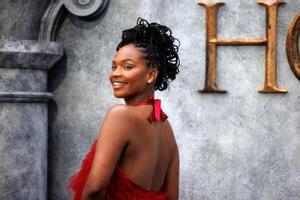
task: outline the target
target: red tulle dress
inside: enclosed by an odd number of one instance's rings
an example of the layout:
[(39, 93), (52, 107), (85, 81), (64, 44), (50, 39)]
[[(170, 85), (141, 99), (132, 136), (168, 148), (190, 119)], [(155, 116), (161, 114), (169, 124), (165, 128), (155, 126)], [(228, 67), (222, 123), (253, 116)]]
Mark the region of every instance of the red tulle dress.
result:
[[(121, 167), (117, 165), (112, 176), (109, 184), (107, 188), (104, 200), (169, 200), (166, 192), (162, 190), (160, 191), (152, 191), (146, 190), (142, 188), (136, 184), (127, 176), (125, 172)], [(93, 162), (96, 146), (96, 139), (90, 149), (90, 150), (83, 160), (80, 171), (76, 173), (71, 177), (69, 181), (68, 188), (72, 190), (74, 194), (74, 200), (80, 200), (83, 189), (86, 182)], [(153, 104), (153, 110), (150, 114), (148, 119), (151, 124), (154, 121), (164, 121), (168, 116), (162, 111), (161, 106), (161, 102), (159, 99), (155, 99), (151, 95), (146, 102), (141, 103), (137, 105)]]

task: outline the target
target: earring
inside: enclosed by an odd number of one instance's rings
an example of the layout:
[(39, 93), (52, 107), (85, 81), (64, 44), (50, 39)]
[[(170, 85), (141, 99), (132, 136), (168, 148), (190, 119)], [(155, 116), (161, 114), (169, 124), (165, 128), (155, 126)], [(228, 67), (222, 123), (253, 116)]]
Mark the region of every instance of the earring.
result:
[(148, 81), (149, 85), (152, 81)]

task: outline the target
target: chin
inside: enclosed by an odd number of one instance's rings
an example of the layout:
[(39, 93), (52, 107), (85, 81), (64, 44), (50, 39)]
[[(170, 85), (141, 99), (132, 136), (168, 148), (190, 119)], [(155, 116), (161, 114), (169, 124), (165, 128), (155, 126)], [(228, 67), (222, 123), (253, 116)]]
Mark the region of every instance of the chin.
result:
[(117, 98), (124, 98), (124, 96), (123, 95), (119, 95), (115, 94), (113, 95)]
[(129, 95), (125, 94), (124, 93), (124, 92), (119, 91), (115, 91), (113, 92), (115, 97), (118, 98), (125, 98)]
[(122, 98), (122, 95), (118, 93), (114, 92), (113, 93), (116, 98)]

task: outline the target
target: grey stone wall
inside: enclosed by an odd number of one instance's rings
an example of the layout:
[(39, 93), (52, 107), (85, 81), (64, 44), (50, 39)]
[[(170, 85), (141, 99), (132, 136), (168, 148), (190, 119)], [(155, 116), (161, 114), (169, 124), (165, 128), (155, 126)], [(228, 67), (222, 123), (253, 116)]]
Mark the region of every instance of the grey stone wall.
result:
[(37, 41), (41, 17), (44, 12), (49, 1), (30, 0), (26, 1), (15, 0), (13, 1), (1, 1), (0, 4), (0, 99), (0, 155), (1, 159), (0, 166), (0, 199), (7, 200), (21, 200), (25, 199), (40, 200), (47, 199), (47, 177), (48, 157), (47, 153), (48, 147), (48, 106), (47, 102), (53, 95), (47, 92), (47, 70), (50, 68), (62, 57), (63, 49), (61, 45), (55, 42)]
[[(61, 27), (57, 40), (64, 44), (66, 57), (51, 70), (47, 89), (54, 93), (54, 100), (50, 103), (49, 126), (48, 199), (69, 199), (70, 195), (66, 189), (67, 179), (79, 168), (81, 160), (90, 147), (93, 139), (97, 137), (99, 128), (106, 111), (110, 106), (123, 101), (114, 98), (108, 79), (111, 61), (123, 29), (134, 26), (138, 16), (167, 25), (181, 41), (180, 55), (182, 63), (181, 72), (168, 91), (155, 93), (157, 97), (162, 99), (164, 110), (169, 116), (179, 146), (181, 158), (180, 179), (180, 199), (270, 200), (296, 200), (300, 198), (300, 93), (300, 83), (291, 71), (286, 58), (285, 47), (286, 33), (293, 16), (300, 12), (300, 6), (298, 0), (291, 0), (279, 8), (278, 23), (278, 80), (280, 86), (289, 90), (288, 94), (261, 94), (256, 91), (262, 87), (264, 78), (265, 47), (242, 46), (234, 47), (219, 47), (218, 56), (218, 79), (219, 87), (229, 92), (225, 94), (202, 94), (197, 91), (203, 87), (205, 70), (205, 16), (204, 9), (198, 6), (195, 1), (147, 0), (120, 1), (111, 0), (104, 15), (95, 20), (89, 21), (68, 15)], [(2, 172), (14, 165), (8, 161), (13, 158), (16, 162), (26, 162), (18, 159), (24, 155), (28, 158), (40, 158), (43, 154), (38, 151), (32, 155), (31, 148), (38, 134), (29, 134), (28, 130), (45, 133), (45, 117), (40, 117), (36, 123), (37, 116), (45, 116), (46, 111), (42, 104), (8, 104), (2, 103), (0, 109), (0, 141), (1, 157), (5, 157), (6, 163), (0, 164)], [(227, 4), (220, 9), (218, 25), (218, 37), (226, 39), (255, 39), (265, 37), (265, 9), (253, 0), (223, 0)], [(5, 74), (5, 81), (1, 80), (0, 89), (5, 91), (8, 85), (11, 89), (25, 91), (31, 86), (33, 91), (45, 90), (44, 86), (11, 84), (13, 79), (24, 80), (27, 72), (7, 71), (3, 69), (1, 74)], [(26, 150), (13, 151), (14, 141), (24, 142), (27, 146)], [(26, 36), (26, 31), (16, 31), (15, 35), (21, 34), (20, 39), (36, 39), (36, 34)], [(10, 191), (5, 187), (10, 175), (1, 179), (0, 185), (1, 191)], [(5, 38), (15, 34), (10, 24), (3, 31)], [(26, 127), (13, 121), (17, 119), (28, 119)], [(15, 139), (10, 139), (10, 132), (17, 133), (22, 132), (22, 137), (18, 140), (18, 134), (14, 134)], [(35, 81), (44, 75), (40, 72), (33, 72)], [(0, 16), (1, 22), (9, 13)], [(38, 143), (43, 146), (44, 138)], [(28, 162), (27, 169), (33, 168)], [(27, 199), (21, 195), (18, 199)], [(33, 178), (28, 176), (21, 180)], [(35, 109), (35, 115), (30, 111)]]
[(48, 5), (51, 0), (43, 0), (39, 1), (33, 0), (1, 0), (0, 7), (0, 25), (1, 29), (0, 39), (17, 39), (36, 40), (38, 36), (38, 32), (41, 18), (45, 11)]
[(0, 103), (0, 128), (1, 132), (0, 137), (0, 150), (1, 154), (0, 175), (0, 199), (11, 200), (16, 199), (20, 200), (27, 199), (46, 199), (47, 189), (47, 117), (47, 104), (43, 103), (37, 103), (33, 104), (27, 103)]

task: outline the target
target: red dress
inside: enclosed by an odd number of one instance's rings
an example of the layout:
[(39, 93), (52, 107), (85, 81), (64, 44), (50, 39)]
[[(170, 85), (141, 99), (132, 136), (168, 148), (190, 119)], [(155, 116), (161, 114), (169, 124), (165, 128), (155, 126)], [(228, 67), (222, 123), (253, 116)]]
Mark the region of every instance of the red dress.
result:
[[(112, 176), (105, 195), (105, 200), (169, 200), (166, 192), (162, 190), (160, 191), (152, 191), (146, 190), (142, 188), (136, 184), (127, 176), (125, 172), (121, 167), (117, 165)], [(95, 140), (89, 152), (85, 157), (82, 163), (80, 171), (76, 173), (70, 178), (68, 187), (74, 192), (74, 200), (80, 200), (83, 189), (86, 182), (93, 162), (96, 146), (96, 140)], [(168, 117), (162, 110), (160, 106), (161, 101), (158, 99), (154, 100), (153, 96), (150, 96), (147, 102), (141, 103), (136, 105), (153, 104), (153, 110), (149, 116), (148, 119), (151, 124), (154, 121), (163, 121)]]

